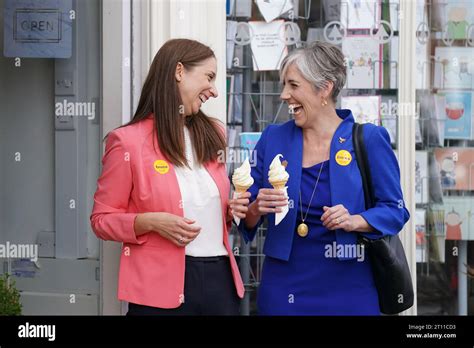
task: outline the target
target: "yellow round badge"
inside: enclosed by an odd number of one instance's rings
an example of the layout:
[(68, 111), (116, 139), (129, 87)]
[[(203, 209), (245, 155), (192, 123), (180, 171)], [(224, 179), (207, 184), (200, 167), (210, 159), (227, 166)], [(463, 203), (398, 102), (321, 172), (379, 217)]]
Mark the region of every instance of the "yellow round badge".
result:
[(347, 166), (352, 161), (352, 157), (350, 153), (348, 151), (344, 150), (341, 150), (336, 153), (335, 159), (338, 164), (342, 166)]
[(154, 163), (154, 168), (158, 173), (162, 174), (166, 174), (169, 170), (169, 165), (166, 161), (162, 160), (156, 160)]

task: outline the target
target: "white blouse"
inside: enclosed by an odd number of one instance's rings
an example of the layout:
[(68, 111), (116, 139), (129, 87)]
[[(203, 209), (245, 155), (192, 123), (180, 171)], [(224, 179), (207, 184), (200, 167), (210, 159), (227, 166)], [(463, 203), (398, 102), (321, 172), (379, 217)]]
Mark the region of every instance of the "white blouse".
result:
[(195, 225), (200, 226), (201, 230), (198, 236), (190, 243), (185, 248), (185, 254), (190, 256), (201, 257), (229, 255), (223, 244), (223, 222), (220, 195), (216, 184), (204, 166), (200, 166), (195, 160), (195, 156), (188, 128), (184, 127), (186, 157), (190, 168), (184, 167), (175, 167), (178, 182), (182, 198), (184, 217), (196, 221)]

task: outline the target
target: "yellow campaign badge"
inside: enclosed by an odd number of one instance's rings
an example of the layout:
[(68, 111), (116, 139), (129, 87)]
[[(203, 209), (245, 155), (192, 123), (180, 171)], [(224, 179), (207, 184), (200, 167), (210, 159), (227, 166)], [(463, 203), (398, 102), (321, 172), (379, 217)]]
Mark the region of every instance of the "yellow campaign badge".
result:
[(350, 153), (348, 151), (344, 150), (341, 150), (337, 152), (335, 156), (335, 159), (338, 164), (342, 166), (347, 166), (352, 161), (352, 157)]
[(165, 174), (168, 173), (169, 169), (169, 165), (166, 161), (162, 160), (156, 160), (154, 163), (154, 168), (157, 172), (161, 174)]

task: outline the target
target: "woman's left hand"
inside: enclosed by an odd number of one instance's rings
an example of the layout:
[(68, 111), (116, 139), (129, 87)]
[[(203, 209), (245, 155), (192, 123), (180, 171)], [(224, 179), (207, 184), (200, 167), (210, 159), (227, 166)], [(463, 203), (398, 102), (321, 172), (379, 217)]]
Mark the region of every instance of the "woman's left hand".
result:
[(356, 231), (356, 220), (354, 215), (350, 215), (347, 209), (341, 204), (331, 207), (323, 206), (324, 213), (321, 217), (321, 220), (326, 228), (330, 230), (342, 229), (348, 232)]

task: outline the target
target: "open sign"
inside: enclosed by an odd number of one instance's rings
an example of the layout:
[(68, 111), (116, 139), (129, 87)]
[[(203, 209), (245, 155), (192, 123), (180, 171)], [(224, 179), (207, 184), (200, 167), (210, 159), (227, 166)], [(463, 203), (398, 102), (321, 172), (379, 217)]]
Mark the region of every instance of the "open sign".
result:
[(73, 21), (69, 14), (72, 9), (72, 0), (4, 0), (4, 56), (9, 57), (48, 58), (70, 58), (72, 53), (72, 37)]
[(59, 42), (61, 39), (61, 13), (57, 10), (19, 10), (15, 11), (14, 30), (13, 29), (15, 41), (28, 42)]

